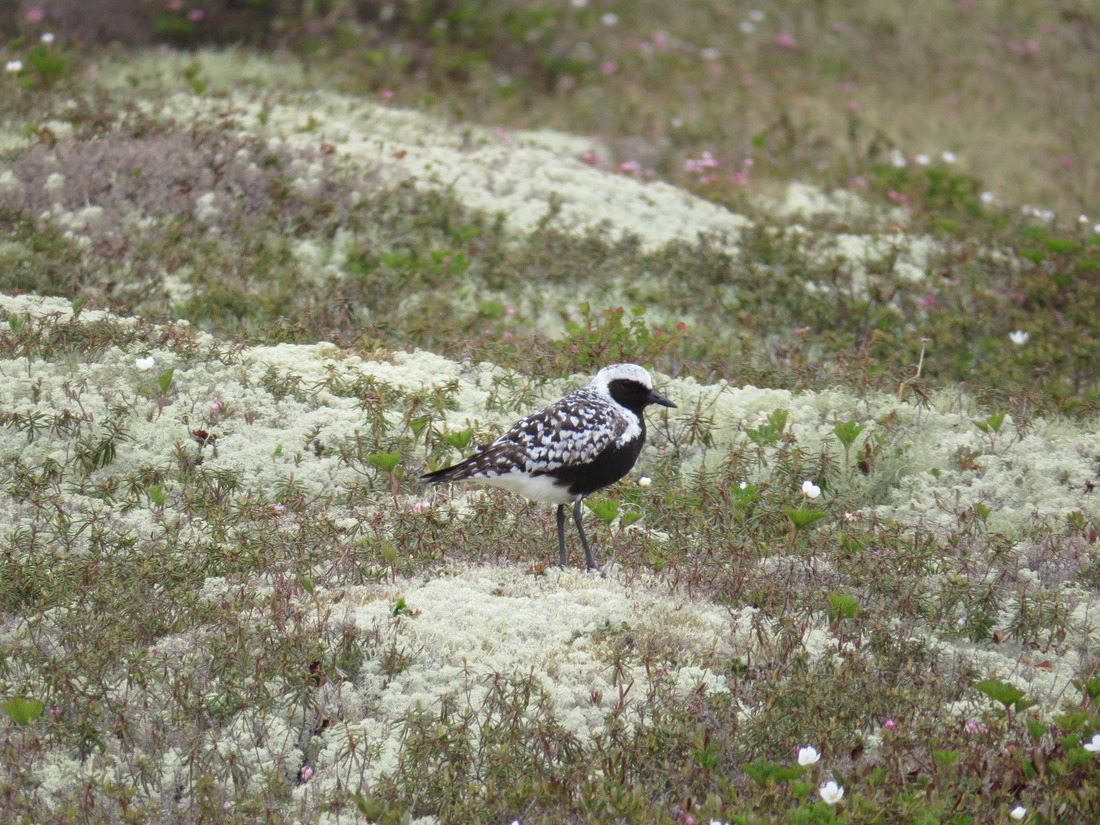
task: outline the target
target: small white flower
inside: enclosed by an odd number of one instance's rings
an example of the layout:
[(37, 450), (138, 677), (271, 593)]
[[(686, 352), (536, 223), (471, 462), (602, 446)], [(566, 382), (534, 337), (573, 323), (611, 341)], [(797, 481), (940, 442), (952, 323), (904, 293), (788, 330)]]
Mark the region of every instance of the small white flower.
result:
[(739, 489), (746, 489), (748, 485), (747, 481), (742, 480), (739, 484)]
[(1091, 741), (1083, 743), (1083, 748), (1090, 753), (1100, 753), (1100, 733), (1095, 733), (1092, 738)]
[(1024, 346), (1028, 341), (1030, 336), (1028, 332), (1020, 330), (1017, 330), (1009, 333), (1009, 337), (1012, 343), (1018, 346)]
[(749, 12), (749, 18), (756, 22), (760, 22), (764, 21), (766, 16), (764, 12), (757, 10), (753, 10)]
[(917, 154), (914, 159), (917, 164), (922, 165), (928, 165), (930, 161), (929, 155), (925, 154)]
[(16, 73), (22, 71), (23, 67), (22, 61), (18, 60), (7, 61), (5, 65), (5, 71), (12, 73)]
[(812, 746), (806, 746), (798, 749), (797, 759), (800, 766), (807, 766), (815, 764), (820, 760), (820, 753)]
[(946, 163), (951, 164), (956, 162), (957, 158), (956, 154), (951, 151), (944, 151), (941, 156), (942, 160)]
[(53, 43), (55, 39), (55, 35), (51, 32), (43, 33), (40, 39), (43, 44), (49, 45)]
[(890, 153), (890, 161), (893, 166), (897, 168), (903, 168), (907, 165), (907, 161), (903, 152), (897, 149), (893, 149)]
[(980, 196), (980, 200), (985, 204), (991, 204), (994, 202), (995, 198), (992, 192), (988, 191), (983, 191)]
[(1082, 214), (1078, 218), (1078, 223), (1084, 225), (1089, 223), (1089, 219), (1087, 215)]
[(1020, 820), (1024, 819), (1027, 813), (1026, 807), (1018, 805), (1009, 812), (1009, 816), (1016, 820)]
[(576, 8), (585, 8), (588, 4), (588, 0), (571, 0), (572, 6)]
[(741, 31), (746, 34), (751, 34), (755, 31), (756, 27), (754, 23), (750, 21), (742, 21), (739, 26)]
[(151, 356), (137, 358), (135, 361), (135, 365), (139, 370), (146, 371), (152, 369), (156, 363), (155, 359)]
[(818, 789), (823, 801), (830, 805), (836, 805), (843, 797), (845, 789), (833, 780), (829, 780)]
[(711, 61), (716, 60), (720, 55), (718, 49), (709, 47), (701, 50), (700, 55), (704, 60)]
[(616, 13), (608, 12), (601, 16), (601, 22), (606, 26), (611, 27), (617, 25), (619, 19)]
[(819, 497), (821, 493), (821, 488), (809, 480), (804, 480), (801, 487), (801, 491), (803, 495), (810, 499), (815, 499)]
[(1096, 234), (1100, 234), (1100, 223), (1096, 223), (1092, 228), (1093, 233)]
[(646, 476), (641, 476), (638, 480), (638, 485), (642, 487), (648, 487), (652, 485), (652, 481), (650, 477)]

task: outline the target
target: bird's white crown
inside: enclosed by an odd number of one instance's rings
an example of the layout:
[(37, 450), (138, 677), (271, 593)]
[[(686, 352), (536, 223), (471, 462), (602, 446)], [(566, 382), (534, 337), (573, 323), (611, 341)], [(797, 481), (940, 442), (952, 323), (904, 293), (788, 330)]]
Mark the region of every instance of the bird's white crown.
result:
[(614, 380), (630, 380), (638, 382), (648, 389), (653, 389), (652, 379), (647, 370), (640, 366), (632, 363), (617, 363), (602, 368), (597, 374), (590, 385), (604, 395), (608, 395), (608, 385)]

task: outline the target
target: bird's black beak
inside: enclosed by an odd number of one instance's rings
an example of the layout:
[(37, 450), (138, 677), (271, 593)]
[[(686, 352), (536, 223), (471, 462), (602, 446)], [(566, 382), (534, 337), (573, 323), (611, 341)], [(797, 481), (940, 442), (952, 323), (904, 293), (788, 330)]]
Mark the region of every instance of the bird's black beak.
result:
[(648, 398), (649, 403), (657, 404), (666, 407), (675, 408), (678, 406), (667, 398), (654, 390), (650, 390)]

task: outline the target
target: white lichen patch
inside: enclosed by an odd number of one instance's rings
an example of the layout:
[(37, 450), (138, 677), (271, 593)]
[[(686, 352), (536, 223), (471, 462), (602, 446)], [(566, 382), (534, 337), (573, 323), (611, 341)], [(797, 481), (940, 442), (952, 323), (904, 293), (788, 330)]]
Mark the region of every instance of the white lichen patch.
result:
[[(350, 623), (381, 642), (386, 650), (401, 652), (401, 669), (393, 673), (393, 658), (371, 658), (351, 683), (330, 685), (321, 711), (335, 720), (313, 766), (317, 776), (335, 779), (348, 771), (353, 742), (378, 745), (369, 764), (355, 766), (373, 778), (395, 769), (400, 725), (410, 712), (437, 713), (444, 701), (458, 701), (457, 713), (482, 713), (496, 679), (534, 679), (549, 698), (550, 714), (583, 745), (602, 728), (606, 716), (625, 690), (631, 704), (646, 701), (654, 687), (643, 663), (637, 660), (625, 671), (615, 668), (613, 651), (625, 644), (636, 650), (663, 651), (674, 692), (727, 692), (729, 687), (719, 672), (722, 664), (750, 647), (748, 615), (733, 618), (727, 610), (676, 593), (657, 580), (608, 578), (561, 570), (540, 578), (513, 568), (456, 568), (423, 582), (405, 581), (341, 592), (334, 620)], [(395, 618), (394, 605), (402, 598), (404, 610)]]
[(851, 191), (839, 189), (828, 192), (816, 186), (794, 182), (777, 194), (766, 194), (761, 197), (760, 204), (766, 211), (781, 217), (796, 219), (822, 218), (863, 223), (872, 223), (881, 227), (905, 225), (906, 221), (904, 210), (897, 207), (885, 210), (872, 207), (868, 202)]
[(713, 449), (687, 449), (683, 472), (693, 474), (719, 463), (731, 443), (748, 440), (744, 430), (758, 427), (775, 409), (788, 411), (787, 429), (801, 449), (813, 453), (824, 450), (841, 459), (844, 451), (833, 430), (838, 422), (854, 421), (866, 427), (856, 447), (875, 434), (883, 436), (887, 448), (877, 467), (877, 478), (850, 473), (845, 484), (869, 491), (884, 475), (889, 477), (888, 501), (868, 507), (877, 517), (913, 524), (949, 524), (962, 512), (979, 503), (991, 508), (990, 527), (1011, 532), (1020, 529), (1037, 515), (1058, 516), (1077, 510), (1091, 516), (1100, 515), (1100, 503), (1086, 494), (1088, 480), (1096, 478), (1095, 465), (1100, 448), (1083, 446), (1100, 444), (1100, 432), (1059, 422), (1032, 421), (1028, 432), (1018, 435), (1010, 417), (1005, 420), (1002, 439), (994, 443), (972, 423), (979, 416), (963, 398), (942, 395), (928, 408), (914, 406), (886, 393), (860, 396), (844, 391), (794, 393), (766, 388), (702, 385), (690, 378), (664, 381), (664, 391), (680, 405), (678, 416), (699, 415), (711, 422), (710, 434), (715, 442)]

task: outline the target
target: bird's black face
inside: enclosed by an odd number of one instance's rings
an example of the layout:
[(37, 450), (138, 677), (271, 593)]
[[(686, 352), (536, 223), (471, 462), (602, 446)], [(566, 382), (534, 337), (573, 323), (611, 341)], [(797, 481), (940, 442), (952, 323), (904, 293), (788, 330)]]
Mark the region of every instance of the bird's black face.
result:
[(638, 414), (642, 412), (646, 406), (653, 404), (674, 408), (677, 406), (664, 396), (641, 383), (630, 379), (616, 379), (608, 382), (608, 392), (616, 402)]

